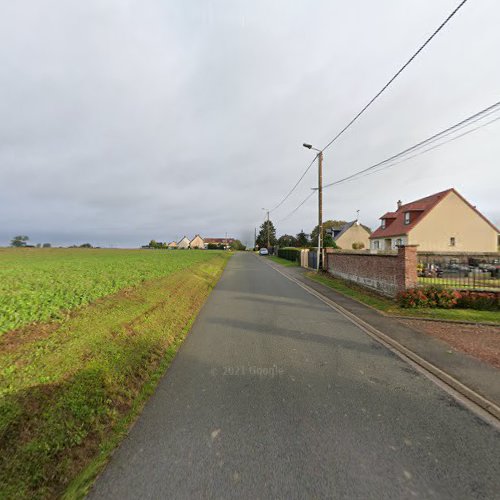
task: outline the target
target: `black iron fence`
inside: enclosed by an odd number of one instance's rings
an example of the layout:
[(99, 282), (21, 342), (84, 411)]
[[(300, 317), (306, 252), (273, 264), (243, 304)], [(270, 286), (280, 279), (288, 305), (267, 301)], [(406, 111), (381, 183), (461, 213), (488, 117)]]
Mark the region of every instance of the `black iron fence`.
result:
[(423, 259), (419, 259), (418, 268), (418, 276), (419, 284), (424, 285), (440, 285), (446, 288), (450, 288), (464, 290), (473, 290), (496, 291), (500, 291), (500, 259), (493, 258), (489, 259), (476, 259), (472, 258), (468, 259), (452, 259), (428, 258)]

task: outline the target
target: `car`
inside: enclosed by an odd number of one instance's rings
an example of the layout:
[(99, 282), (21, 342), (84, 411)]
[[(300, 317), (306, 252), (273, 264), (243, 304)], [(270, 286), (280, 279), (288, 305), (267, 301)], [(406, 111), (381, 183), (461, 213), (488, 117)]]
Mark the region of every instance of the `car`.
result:
[(261, 248), (259, 251), (259, 255), (268, 255), (269, 253), (267, 249), (268, 248)]

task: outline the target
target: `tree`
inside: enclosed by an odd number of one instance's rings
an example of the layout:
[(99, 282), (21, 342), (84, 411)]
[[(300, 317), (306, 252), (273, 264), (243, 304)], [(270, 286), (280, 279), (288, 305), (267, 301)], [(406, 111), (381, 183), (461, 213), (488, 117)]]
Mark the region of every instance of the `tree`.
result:
[(230, 247), (232, 250), (243, 251), (246, 249), (246, 246), (242, 244), (242, 243), (240, 240), (236, 239), (231, 242)]
[(309, 241), (306, 233), (302, 230), (296, 236), (297, 246), (300, 247), (305, 247), (309, 246)]
[(272, 222), (266, 220), (260, 227), (259, 233), (257, 237), (256, 244), (259, 248), (266, 247), (268, 246), (268, 233), (269, 235), (269, 243), (271, 247), (277, 244), (276, 234), (276, 230)]
[(79, 245), (79, 248), (92, 248), (92, 245), (89, 243), (86, 243)]
[(11, 246), (16, 247), (25, 247), (27, 244), (28, 239), (29, 241), (29, 237), (25, 235), (17, 235), (19, 236), (15, 236), (11, 241)]
[(45, 248), (51, 248), (51, 243), (43, 243), (42, 247)]
[(337, 249), (338, 247), (336, 243), (331, 235), (327, 233), (328, 234), (325, 234), (324, 238), (321, 244), (323, 248), (333, 248)]
[(296, 247), (297, 245), (297, 238), (291, 235), (285, 234), (278, 239), (278, 245), (281, 247)]
[[(325, 241), (326, 231), (332, 229), (339, 229), (347, 223), (346, 221), (338, 220), (328, 220), (323, 222), (323, 228), (322, 241)], [(317, 247), (318, 235), (318, 225), (316, 225), (311, 233), (311, 244)], [(329, 246), (327, 245), (323, 245), (323, 242), (321, 246)]]

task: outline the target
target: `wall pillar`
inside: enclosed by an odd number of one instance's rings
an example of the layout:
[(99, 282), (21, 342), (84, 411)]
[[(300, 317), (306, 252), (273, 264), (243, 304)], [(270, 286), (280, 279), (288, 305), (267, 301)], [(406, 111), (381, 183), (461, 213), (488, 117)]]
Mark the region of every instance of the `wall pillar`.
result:
[(403, 245), (398, 247), (398, 252), (397, 257), (401, 264), (400, 267), (400, 273), (397, 277), (397, 283), (398, 291), (403, 291), (409, 288), (415, 288), (418, 284), (418, 278), (417, 267), (418, 263), (417, 258), (417, 249), (418, 245)]

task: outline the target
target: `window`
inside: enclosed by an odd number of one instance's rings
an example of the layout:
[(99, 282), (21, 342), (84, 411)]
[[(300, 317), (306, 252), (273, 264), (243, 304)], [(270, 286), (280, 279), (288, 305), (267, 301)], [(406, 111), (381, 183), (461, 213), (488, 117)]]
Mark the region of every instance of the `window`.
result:
[(411, 219), (410, 218), (410, 212), (405, 212), (404, 215), (404, 224), (407, 225), (409, 224)]
[(379, 241), (374, 241), (374, 249), (378, 250), (379, 248)]
[(455, 246), (455, 237), (450, 237), (450, 246)]
[(386, 223), (385, 219), (382, 219), (381, 226), (382, 229), (385, 229), (386, 225)]
[(400, 238), (399, 237), (396, 241), (396, 246), (402, 246), (402, 239)]

